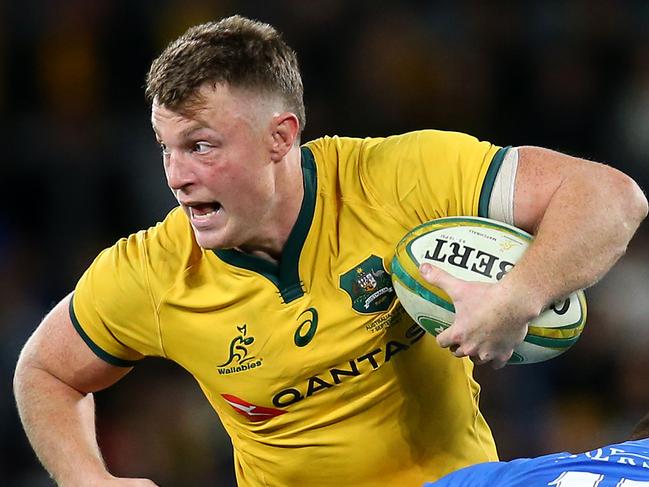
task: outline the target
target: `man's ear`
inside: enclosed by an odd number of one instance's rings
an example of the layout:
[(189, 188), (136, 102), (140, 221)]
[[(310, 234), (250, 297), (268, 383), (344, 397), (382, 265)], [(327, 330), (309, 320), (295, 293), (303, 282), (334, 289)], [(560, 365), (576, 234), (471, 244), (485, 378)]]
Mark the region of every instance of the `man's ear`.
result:
[(296, 115), (290, 112), (283, 112), (273, 117), (272, 130), (272, 135), (271, 158), (276, 162), (282, 159), (289, 151), (298, 140), (299, 132), (299, 121)]

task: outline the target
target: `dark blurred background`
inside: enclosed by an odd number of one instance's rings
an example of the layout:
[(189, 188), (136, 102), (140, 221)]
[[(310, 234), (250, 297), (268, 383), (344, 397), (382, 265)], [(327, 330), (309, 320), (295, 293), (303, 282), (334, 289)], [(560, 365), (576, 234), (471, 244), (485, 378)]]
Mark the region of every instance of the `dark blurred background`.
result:
[[(0, 147), (4, 201), (0, 215), (0, 484), (14, 486), (51, 485), (28, 445), (18, 421), (11, 390), (13, 368), (21, 346), (50, 307), (71, 290), (93, 256), (119, 238), (161, 220), (175, 202), (167, 190), (143, 92), (144, 77), (154, 56), (190, 25), (236, 13), (273, 23), (297, 52), (303, 68), (308, 121), (303, 140), (325, 135), (380, 136), (421, 128), (436, 128), (467, 132), (500, 145), (540, 145), (611, 164), (631, 174), (646, 190), (649, 174), (649, 2), (606, 0), (488, 2), (477, 0), (446, 1), (292, 0), (285, 1), (197, 0), (3, 0), (0, 5)], [(582, 339), (567, 354), (544, 364), (479, 370), (483, 407), (504, 459), (561, 450), (582, 450), (620, 439), (649, 408), (649, 226), (645, 223), (624, 257), (606, 278), (589, 291), (589, 320)], [(114, 474), (148, 476), (163, 486), (233, 485), (230, 445), (215, 416), (191, 378), (175, 366), (149, 359), (116, 386), (97, 395), (99, 440)]]

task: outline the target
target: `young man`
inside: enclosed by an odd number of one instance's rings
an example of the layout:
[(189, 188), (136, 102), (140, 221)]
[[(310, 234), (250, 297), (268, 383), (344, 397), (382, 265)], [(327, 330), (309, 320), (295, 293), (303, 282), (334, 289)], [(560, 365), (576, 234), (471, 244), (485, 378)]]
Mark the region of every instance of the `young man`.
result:
[(608, 445), (595, 450), (578, 454), (562, 453), (547, 455), (536, 458), (525, 458), (513, 460), (509, 462), (490, 462), (467, 467), (444, 477), (438, 481), (425, 484), (425, 487), (524, 487), (547, 486), (570, 487), (649, 487), (649, 414), (636, 427), (628, 442)]
[[(473, 361), (449, 353), (501, 368), (526, 333), (526, 323), (557, 298), (596, 282), (620, 256), (647, 211), (647, 202), (635, 183), (617, 170), (539, 148), (501, 148), (463, 134), (429, 130), (380, 139), (327, 137), (299, 146), (305, 121), (301, 79), (295, 55), (272, 27), (237, 16), (193, 28), (166, 48), (150, 69), (146, 91), (152, 102), (152, 125), (161, 147), (167, 183), (180, 204), (161, 224), (119, 241), (101, 254), (81, 278), (74, 292), (52, 310), (25, 346), (15, 374), (15, 392), (24, 427), (40, 459), (56, 480), (65, 485), (149, 485), (149, 481), (117, 479), (105, 470), (94, 433), (92, 393), (119, 381), (143, 356), (161, 356), (178, 363), (195, 377), (232, 439), (239, 485), (418, 485), (469, 464), (497, 459), (493, 438), (478, 408), (479, 387), (472, 378)], [(435, 340), (411, 321), (397, 302), (388, 273), (395, 245), (408, 230), (425, 221), (450, 215), (478, 215), (502, 220), (537, 233), (537, 239), (518, 266), (496, 285), (459, 282), (433, 268), (422, 269), (426, 277), (447, 289), (457, 305), (457, 322)]]

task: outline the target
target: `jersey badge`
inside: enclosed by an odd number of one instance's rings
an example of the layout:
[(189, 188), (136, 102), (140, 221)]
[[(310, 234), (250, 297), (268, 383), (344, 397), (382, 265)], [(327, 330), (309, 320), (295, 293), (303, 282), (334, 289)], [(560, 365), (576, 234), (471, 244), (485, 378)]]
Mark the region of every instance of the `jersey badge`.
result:
[(353, 309), (362, 314), (370, 314), (385, 311), (388, 309), (395, 299), (395, 294), (389, 274), (386, 271), (381, 258), (375, 255), (372, 255), (362, 262), (340, 276), (340, 287), (350, 296)]
[(247, 335), (247, 324), (236, 327), (239, 334), (231, 340), (229, 347), (227, 360), (223, 363), (217, 366), (218, 372), (222, 375), (245, 371), (262, 366), (262, 361), (254, 356), (250, 354), (248, 347), (254, 343), (254, 337)]

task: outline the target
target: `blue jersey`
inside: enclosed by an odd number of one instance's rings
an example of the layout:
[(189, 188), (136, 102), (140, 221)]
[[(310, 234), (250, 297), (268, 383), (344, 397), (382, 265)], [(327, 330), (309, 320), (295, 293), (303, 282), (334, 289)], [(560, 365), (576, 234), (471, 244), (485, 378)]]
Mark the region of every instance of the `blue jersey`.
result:
[(567, 487), (649, 487), (649, 438), (638, 441), (631, 441), (611, 445), (581, 454), (559, 453), (533, 458), (522, 458), (507, 462), (488, 462), (467, 467), (452, 473), (435, 482), (426, 483), (424, 487), (539, 487), (544, 486)]

